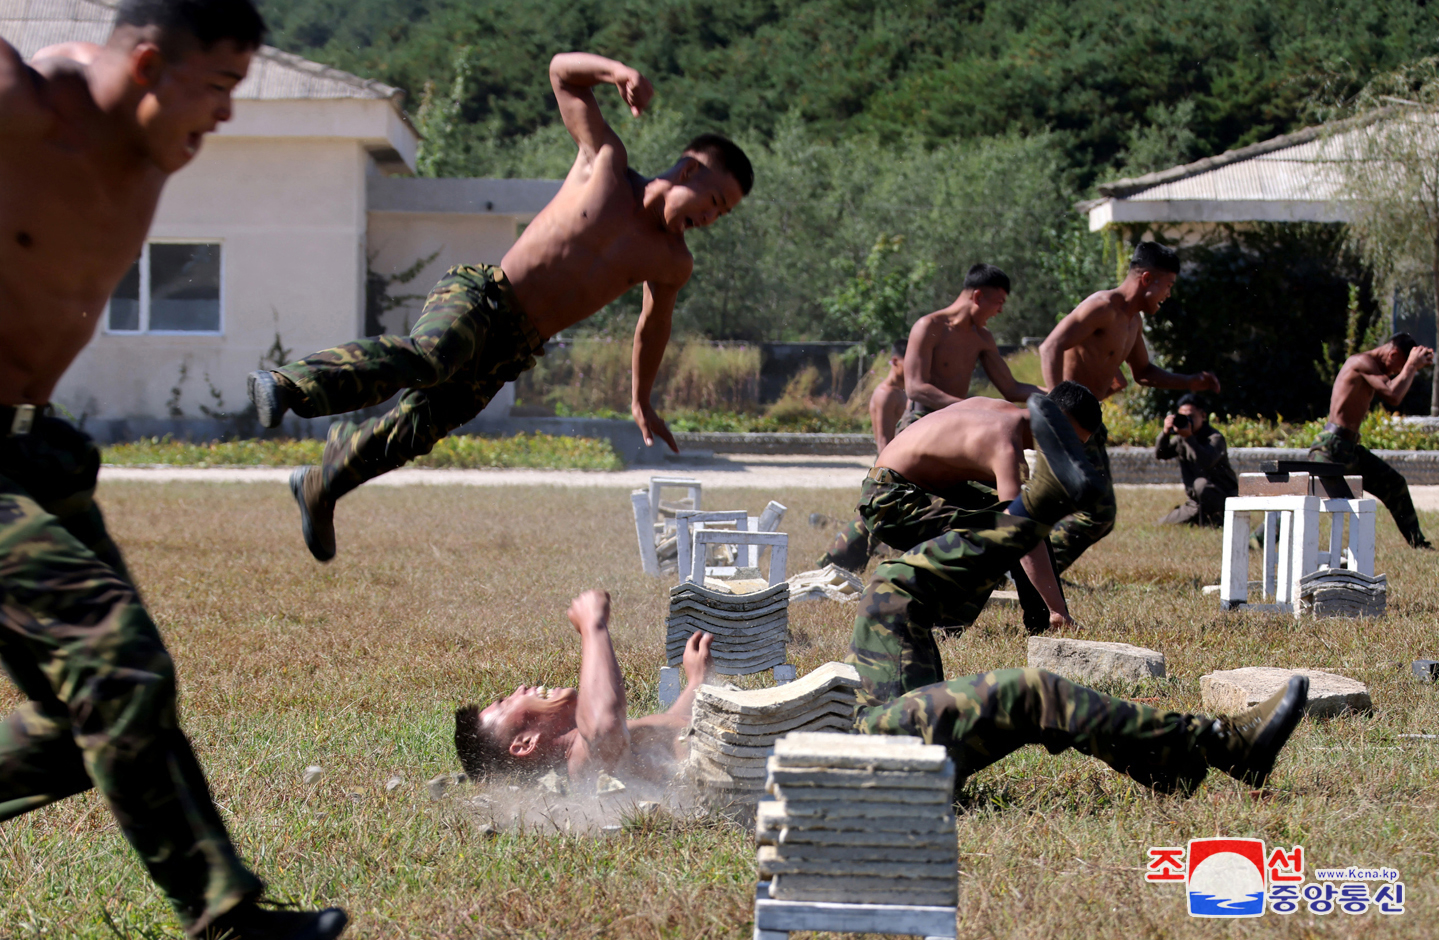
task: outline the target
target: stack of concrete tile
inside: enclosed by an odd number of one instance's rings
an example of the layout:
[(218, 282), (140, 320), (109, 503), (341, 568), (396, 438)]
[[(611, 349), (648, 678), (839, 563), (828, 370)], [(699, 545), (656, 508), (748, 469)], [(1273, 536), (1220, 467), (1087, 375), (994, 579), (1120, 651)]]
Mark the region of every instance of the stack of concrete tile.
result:
[(821, 569), (803, 572), (788, 579), (791, 602), (814, 600), (857, 601), (864, 593), (864, 584), (860, 577), (851, 572), (831, 564)]
[(672, 588), (666, 640), (667, 664), (673, 666), (681, 664), (686, 642), (696, 629), (713, 634), (711, 651), (715, 670), (723, 675), (746, 675), (785, 663), (788, 632), (789, 588), (784, 582), (755, 592), (739, 594), (721, 592), (689, 582), (683, 582)]
[(784, 685), (760, 690), (737, 690), (704, 685), (696, 693), (688, 739), (690, 746), (688, 769), (690, 778), (710, 794), (756, 800), (766, 784), (766, 760), (780, 735), (797, 731), (828, 731), (850, 736), (860, 678), (852, 665), (829, 662), (805, 676)]
[(760, 875), (771, 877), (770, 894), (775, 899), (861, 903), (954, 906), (957, 901), (957, 845), (952, 800), (955, 770), (944, 749), (910, 737), (792, 733), (778, 740), (769, 761), (766, 788), (777, 800), (759, 804), (756, 820)]
[(1322, 618), (1331, 617), (1382, 617), (1386, 615), (1387, 603), (1387, 576), (1382, 574), (1373, 576), (1346, 569), (1324, 568), (1304, 576), (1300, 579), (1300, 613)]

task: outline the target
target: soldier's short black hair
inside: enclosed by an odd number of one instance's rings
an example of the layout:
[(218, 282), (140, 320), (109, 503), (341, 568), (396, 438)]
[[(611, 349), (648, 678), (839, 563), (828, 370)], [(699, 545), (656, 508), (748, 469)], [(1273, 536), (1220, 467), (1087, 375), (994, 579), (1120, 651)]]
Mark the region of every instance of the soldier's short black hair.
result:
[(1418, 344), (1417, 340), (1409, 333), (1400, 331), (1393, 334), (1386, 343), (1392, 346), (1402, 355), (1407, 356)]
[(1177, 274), (1180, 270), (1180, 263), (1178, 253), (1174, 248), (1151, 241), (1138, 243), (1129, 264), (1129, 270), (1149, 270)]
[(1058, 384), (1048, 393), (1048, 397), (1067, 415), (1077, 422), (1082, 428), (1091, 433), (1095, 432), (1102, 423), (1102, 414), (1098, 399), (1088, 388), (1078, 382), (1066, 380)]
[(999, 288), (1008, 293), (1011, 289), (1011, 281), (1007, 274), (995, 265), (984, 263), (975, 263), (969, 270), (963, 283), (963, 289), (967, 290), (979, 288)]
[(169, 55), (176, 49), (183, 49), (186, 38), (196, 40), (202, 49), (209, 49), (222, 40), (231, 40), (242, 49), (251, 50), (260, 46), (267, 29), (262, 16), (250, 0), (121, 0), (116, 10), (115, 26), (149, 27), (154, 25), (160, 29), (162, 51)]
[(902, 338), (895, 341), (891, 344), (892, 355), (902, 359), (906, 356), (908, 343), (908, 338)]
[(502, 742), (494, 732), (481, 718), (479, 705), (469, 704), (456, 710), (454, 739), (459, 760), (465, 772), (472, 780), (482, 781), (489, 777), (510, 773), (517, 769), (518, 765), (509, 752), (508, 742)]
[(754, 181), (754, 171), (750, 160), (740, 147), (728, 138), (716, 133), (705, 133), (694, 138), (684, 149), (684, 153), (703, 153), (714, 157), (723, 169), (731, 175), (739, 184), (743, 195), (749, 195)]

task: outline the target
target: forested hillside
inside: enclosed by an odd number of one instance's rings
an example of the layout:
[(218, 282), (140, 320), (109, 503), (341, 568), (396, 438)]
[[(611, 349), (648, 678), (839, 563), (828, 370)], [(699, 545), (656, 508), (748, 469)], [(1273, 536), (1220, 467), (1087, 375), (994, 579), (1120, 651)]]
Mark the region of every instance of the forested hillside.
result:
[(1148, 4), (1122, 0), (690, 0), (263, 0), (276, 45), (406, 88), (415, 105), (427, 80), (448, 86), (457, 57), (468, 59), (462, 119), (503, 137), (526, 134), (553, 121), (544, 64), (555, 51), (580, 48), (623, 58), (653, 78), (663, 104), (691, 123), (770, 135), (790, 111), (827, 139), (871, 133), (890, 141), (916, 131), (929, 142), (1051, 129), (1062, 135), (1069, 160), (1089, 178), (1142, 157), (1155, 136), (1170, 138), (1164, 159), (1208, 154), (1294, 128), (1317, 73), (1360, 77), (1437, 49), (1439, 9), (1420, 0), (1210, 0)]
[[(887, 338), (919, 314), (949, 302), (971, 262), (1001, 264), (1016, 281), (1009, 305), (994, 327), (1003, 340), (1047, 331), (1056, 316), (1114, 277), (1117, 246), (1089, 232), (1072, 205), (1100, 181), (1170, 166), (1295, 129), (1312, 120), (1307, 107), (1316, 95), (1356, 89), (1376, 72), (1439, 50), (1439, 5), (1416, 0), (1195, 0), (1154, 4), (1118, 0), (491, 0), (260, 0), (279, 47), (402, 87), (425, 138), (421, 171), (438, 175), (556, 176), (574, 157), (549, 97), (546, 64), (557, 50), (586, 49), (620, 58), (645, 72), (657, 86), (653, 110), (638, 122), (622, 111), (612, 91), (599, 96), (641, 173), (662, 172), (690, 135), (717, 128), (749, 149), (757, 167), (756, 191), (734, 215), (690, 238), (698, 265), (677, 312), (677, 329), (723, 338)], [(1312, 322), (1296, 361), (1321, 358), (1320, 344), (1344, 334), (1343, 316), (1327, 313)], [(591, 322), (598, 329), (628, 330), (636, 293)], [(1185, 350), (1158, 348), (1177, 362)]]

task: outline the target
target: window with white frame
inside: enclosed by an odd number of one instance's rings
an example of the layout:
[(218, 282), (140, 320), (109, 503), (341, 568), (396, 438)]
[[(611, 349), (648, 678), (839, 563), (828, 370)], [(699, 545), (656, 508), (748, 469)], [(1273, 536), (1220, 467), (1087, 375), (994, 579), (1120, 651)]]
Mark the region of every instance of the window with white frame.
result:
[(221, 331), (221, 245), (217, 243), (153, 241), (146, 244), (139, 259), (131, 267), (113, 293), (108, 309), (107, 330), (113, 333), (217, 333)]

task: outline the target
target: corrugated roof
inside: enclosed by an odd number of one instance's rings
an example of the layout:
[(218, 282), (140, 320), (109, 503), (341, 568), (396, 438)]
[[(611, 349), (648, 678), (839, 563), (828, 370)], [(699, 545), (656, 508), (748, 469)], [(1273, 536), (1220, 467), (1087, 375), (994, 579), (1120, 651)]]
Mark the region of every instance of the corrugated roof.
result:
[(1323, 201), (1337, 199), (1343, 178), (1335, 159), (1350, 147), (1350, 137), (1378, 117), (1378, 113), (1359, 119), (1325, 127), (1312, 127), (1190, 163), (1134, 178), (1119, 180), (1098, 186), (1100, 195), (1129, 202), (1166, 201)]
[[(251, 100), (360, 99), (390, 99), (398, 106), (404, 94), (399, 89), (336, 69), (263, 45), (256, 53), (247, 77), (235, 91), (234, 98)], [(110, 34), (114, 17), (114, 3), (110, 0), (0, 0), (0, 36), (13, 45), (27, 59), (48, 45), (73, 41), (104, 43)]]

